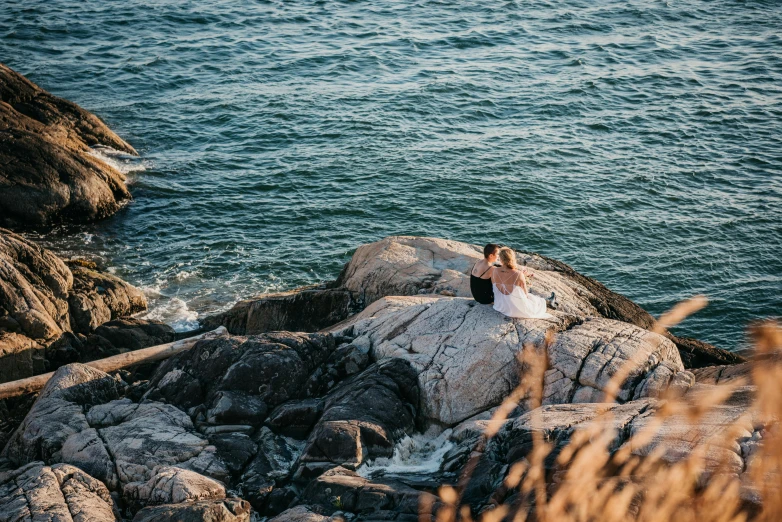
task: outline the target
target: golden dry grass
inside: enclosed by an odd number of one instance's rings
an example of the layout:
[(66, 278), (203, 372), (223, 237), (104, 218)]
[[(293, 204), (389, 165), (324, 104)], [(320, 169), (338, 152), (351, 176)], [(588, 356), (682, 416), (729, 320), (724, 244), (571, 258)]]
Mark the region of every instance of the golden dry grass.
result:
[[(556, 455), (556, 476), (547, 475), (545, 461), (555, 448), (544, 437), (542, 429), (532, 429), (533, 449), (526, 457), (510, 466), (502, 485), (504, 502), (486, 507), (478, 514), (461, 502), (461, 496), (480, 458), (480, 452), (475, 452), (456, 487), (442, 486), (438, 492), (440, 505), (422, 504), (420, 521), (453, 522), (472, 522), (475, 515), (481, 522), (626, 522), (741, 522), (745, 521), (782, 522), (782, 435), (779, 421), (782, 415), (782, 330), (776, 321), (766, 321), (749, 328), (755, 347), (748, 382), (739, 380), (681, 396), (670, 393), (659, 402), (653, 418), (637, 431), (618, 450), (612, 446), (617, 439), (610, 408), (606, 406), (595, 421), (573, 433), (568, 444)], [(695, 425), (730, 398), (740, 385), (755, 386), (754, 401), (745, 413), (714, 435), (698, 441), (690, 452), (678, 460), (664, 459), (669, 444), (676, 443), (660, 437), (660, 428), (667, 422)], [(530, 409), (531, 425), (541, 427), (540, 412), (544, 373), (547, 368), (546, 350), (551, 338), (541, 347), (526, 346), (521, 355), (522, 382), (496, 411), (485, 431), (482, 444), (496, 435), (511, 412), (522, 402)], [(740, 473), (723, 458), (748, 427), (762, 435), (761, 443)], [(654, 331), (662, 333), (705, 305), (705, 298), (697, 297), (678, 305), (659, 319)], [(612, 402), (624, 381), (640, 361), (629, 361), (613, 378), (604, 391), (606, 404)], [(643, 453), (634, 450), (652, 447)]]

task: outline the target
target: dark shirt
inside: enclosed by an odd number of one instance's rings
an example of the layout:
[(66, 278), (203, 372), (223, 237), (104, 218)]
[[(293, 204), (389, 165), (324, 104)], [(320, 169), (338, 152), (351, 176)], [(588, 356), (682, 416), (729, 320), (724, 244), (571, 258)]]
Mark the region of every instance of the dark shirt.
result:
[[(478, 302), (482, 304), (492, 304), (494, 300), (493, 288), (491, 279), (482, 279), (481, 277), (475, 276), (471, 271), (470, 280), (470, 287), (473, 298)], [(487, 269), (484, 274), (489, 270)]]

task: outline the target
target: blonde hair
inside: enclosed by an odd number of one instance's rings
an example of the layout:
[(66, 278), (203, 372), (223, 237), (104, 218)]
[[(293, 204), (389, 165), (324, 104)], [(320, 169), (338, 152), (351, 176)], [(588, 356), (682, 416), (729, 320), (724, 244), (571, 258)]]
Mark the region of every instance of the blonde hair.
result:
[(507, 267), (515, 270), (517, 267), (517, 263), (515, 253), (511, 248), (505, 247), (499, 250), (499, 258), (502, 264)]

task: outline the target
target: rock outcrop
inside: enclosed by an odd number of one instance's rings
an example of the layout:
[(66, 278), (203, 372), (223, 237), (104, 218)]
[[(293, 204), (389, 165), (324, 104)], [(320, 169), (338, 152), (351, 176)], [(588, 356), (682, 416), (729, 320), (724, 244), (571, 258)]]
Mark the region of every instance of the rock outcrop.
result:
[(135, 403), (121, 396), (124, 391), (123, 382), (104, 373), (80, 364), (71, 364), (59, 369), (45, 387), (30, 412), (0, 455), (16, 465), (38, 460), (49, 463), (62, 462), (76, 466), (102, 482), (110, 490), (120, 493), (125, 503), (132, 506), (225, 498), (225, 489), (221, 482), (227, 479), (228, 472), (210, 442), (196, 430), (189, 416), (174, 406), (150, 401)]
[(630, 324), (602, 318), (583, 318), (556, 311), (552, 320), (510, 319), (495, 311), (491, 306), (478, 304), (469, 298), (422, 297), (385, 298), (376, 302), (345, 325), (338, 333), (355, 337), (353, 344), (366, 347), (375, 359), (398, 358), (408, 361), (416, 371), (421, 392), (421, 412), (428, 421), (450, 426), (499, 404), (518, 385), (521, 367), (517, 357), (523, 350), (542, 345), (549, 331), (555, 333), (555, 341), (548, 347), (549, 369), (546, 374), (545, 402), (549, 404), (599, 401), (604, 387), (623, 363), (636, 359), (642, 361), (628, 378), (618, 396), (621, 401), (659, 395), (684, 369), (675, 346), (666, 338)]
[(46, 372), (69, 362), (85, 362), (122, 352), (173, 340), (174, 330), (159, 322), (133, 319), (126, 317), (146, 309), (146, 299), (141, 291), (115, 276), (73, 263), (66, 263), (49, 251), (8, 230), (0, 229), (0, 382), (6, 382)]
[(124, 175), (91, 153), (91, 147), (105, 146), (136, 156), (135, 150), (107, 127), (99, 118), (71, 102), (53, 96), (8, 67), (0, 63), (0, 163), (3, 167), (0, 177), (0, 225), (18, 228), (48, 226), (66, 222), (77, 223), (99, 220), (115, 213), (130, 196), (126, 186)]
[[(320, 333), (270, 332), (249, 336), (278, 322), (315, 325), (318, 317), (299, 318), (287, 305), (245, 302), (240, 315), (222, 315), (221, 322), (245, 334), (208, 338), (160, 363), (147, 379), (107, 374), (77, 363), (58, 369), (0, 454), (0, 469), (24, 468), (32, 463), (43, 470), (68, 465), (104, 488), (98, 496), (116, 502), (127, 520), (248, 521), (252, 510), (277, 522), (337, 519), (416, 521), (423, 505), (435, 512), (444, 505), (431, 491), (438, 482), (422, 478), (376, 474), (384, 459), (396, 463), (416, 435), (430, 428), (448, 442), (437, 478), (455, 482), (465, 466), (474, 466), (461, 498), (479, 511), (507, 500), (503, 485), (512, 463), (528, 458), (537, 433), (555, 449), (546, 461), (546, 477), (553, 485), (558, 479), (557, 455), (578, 432), (605, 422), (616, 431), (607, 451), (627, 448), (638, 458), (661, 452), (664, 463), (677, 462), (715, 434), (731, 429), (735, 439), (707, 454), (709, 466), (727, 465), (730, 472), (744, 476), (764, 436), (764, 425), (749, 412), (754, 388), (738, 388), (728, 402), (697, 421), (690, 415), (667, 416), (658, 434), (639, 443), (635, 435), (652, 426), (652, 415), (665, 409), (667, 391), (695, 402), (715, 384), (747, 377), (749, 365), (710, 367), (686, 371), (674, 341), (632, 322), (642, 322), (634, 304), (610, 303), (611, 296), (547, 259), (527, 255), (527, 267), (535, 273), (532, 292), (544, 293), (556, 288), (561, 306), (549, 319), (510, 319), (467, 297), (465, 268), (477, 247), (438, 240), (397, 238), (358, 252), (334, 288), (309, 289), (339, 309), (328, 321), (346, 314), (344, 307), (360, 304), (363, 310)], [(126, 309), (133, 300), (111, 281), (65, 267), (75, 281), (59, 295), (66, 311), (56, 317), (56, 305), (38, 307), (61, 332), (44, 350), (48, 358), (122, 345), (129, 349), (170, 339), (174, 332), (127, 317), (98, 324), (73, 319), (71, 296), (79, 295), (79, 310)], [(495, 437), (487, 439), (484, 432), (492, 413), (529, 372), (524, 354), (546, 355), (548, 364), (543, 385), (543, 406), (532, 412), (529, 401), (519, 400)], [(17, 271), (35, 296), (35, 289), (54, 303), (56, 292), (30, 275), (24, 258)], [(611, 404), (602, 404), (605, 385), (630, 361), (634, 363)], [(283, 297), (306, 305), (317, 302), (304, 292)], [(2, 335), (29, 338), (18, 328)], [(414, 295), (384, 296), (385, 291)]]
[[(551, 445), (551, 451), (543, 462), (549, 481), (555, 481), (559, 466), (557, 458), (578, 432), (596, 428), (609, 430), (614, 436), (606, 449), (610, 455), (626, 447), (634, 456), (643, 457), (662, 450), (659, 456), (663, 462), (673, 464), (687, 457), (700, 445), (708, 448), (704, 455), (706, 470), (742, 475), (746, 472), (762, 437), (763, 423), (753, 418), (751, 406), (754, 392), (752, 387), (737, 388), (725, 403), (714, 407), (699, 418), (684, 414), (666, 416), (659, 427), (655, 416), (666, 403), (651, 399), (634, 400), (624, 404), (608, 404), (594, 403), (550, 405), (506, 421), (495, 437), (488, 441), (484, 440), (482, 430), (466, 426), (460, 430), (453, 430), (455, 446), (446, 457), (444, 466), (459, 469), (470, 459), (475, 459), (474, 471), (465, 489), (464, 500), (476, 507), (505, 501), (503, 483), (512, 464), (529, 458), (534, 447), (533, 434), (539, 434), (542, 442)], [(686, 398), (694, 404), (699, 402), (698, 395), (710, 392), (714, 386), (698, 385), (689, 391)], [(714, 439), (726, 433), (731, 433), (732, 438), (725, 440)], [(650, 429), (651, 436), (640, 435)]]
[(360, 307), (348, 290), (336, 288), (325, 287), (307, 287), (293, 291), (261, 295), (257, 298), (241, 301), (225, 312), (206, 317), (202, 322), (203, 327), (210, 330), (224, 325), (234, 335), (251, 335), (274, 331), (291, 331), (314, 332), (332, 325), (359, 311)]
[(33, 462), (13, 471), (0, 474), (0, 521), (23, 521), (32, 520), (44, 522), (87, 521), (109, 521), (120, 520), (118, 508), (104, 484), (75, 467), (65, 464), (55, 464), (50, 467), (38, 462)]
[(251, 522), (251, 509), (249, 503), (239, 498), (229, 498), (220, 500), (202, 501), (147, 507), (138, 512), (132, 522)]
[[(205, 318), (204, 323), (209, 329), (223, 324), (232, 333), (239, 335), (294, 328), (305, 331), (313, 331), (331, 326), (384, 297), (394, 296), (441, 295), (456, 297), (470, 297), (469, 274), (473, 265), (483, 257), (479, 246), (454, 241), (428, 237), (393, 236), (358, 248), (336, 281), (319, 288), (306, 288), (280, 294), (265, 295), (241, 302), (226, 312)], [(529, 281), (531, 293), (546, 297), (553, 291), (557, 294), (561, 312), (580, 318), (602, 318), (625, 322), (647, 330), (654, 326), (654, 318), (634, 302), (608, 289), (598, 281), (580, 274), (564, 263), (536, 254), (517, 251), (518, 258), (534, 276)], [(686, 368), (743, 362), (742, 357), (696, 340), (666, 335), (676, 345)]]

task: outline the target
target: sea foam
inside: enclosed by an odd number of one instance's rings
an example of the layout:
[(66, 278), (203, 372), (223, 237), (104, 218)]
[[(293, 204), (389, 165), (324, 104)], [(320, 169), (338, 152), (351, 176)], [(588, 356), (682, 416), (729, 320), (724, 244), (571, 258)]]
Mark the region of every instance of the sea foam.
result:
[(432, 427), (426, 433), (407, 436), (400, 440), (395, 447), (391, 458), (379, 458), (368, 461), (357, 469), (357, 473), (365, 478), (383, 474), (420, 473), (425, 474), (438, 472), (445, 454), (455, 445), (449, 440), (451, 433), (450, 429), (440, 432), (438, 428)]

